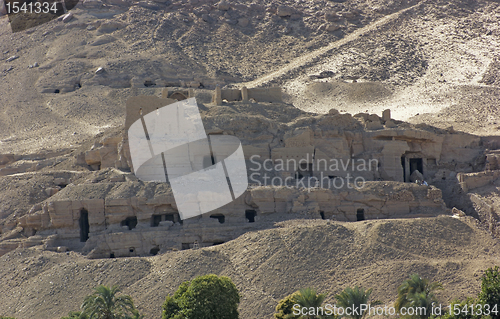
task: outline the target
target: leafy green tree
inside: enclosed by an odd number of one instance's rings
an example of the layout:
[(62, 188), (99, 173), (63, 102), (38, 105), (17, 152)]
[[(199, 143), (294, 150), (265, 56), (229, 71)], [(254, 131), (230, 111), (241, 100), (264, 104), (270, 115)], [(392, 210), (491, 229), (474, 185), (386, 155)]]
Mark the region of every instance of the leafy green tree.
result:
[(120, 290), (117, 286), (109, 287), (101, 285), (94, 289), (94, 294), (87, 296), (81, 306), (82, 310), (82, 314), (88, 316), (89, 319), (116, 319), (139, 318), (139, 316), (131, 297), (127, 295), (118, 296)]
[(226, 276), (208, 275), (196, 277), (193, 281), (182, 283), (172, 297), (168, 295), (163, 306), (163, 319), (239, 319), (238, 309), (238, 305), (240, 301), (240, 295), (234, 283)]
[[(345, 309), (348, 307), (356, 308), (360, 309), (362, 304), (374, 306), (382, 303), (378, 300), (371, 303), (369, 303), (370, 296), (373, 290), (371, 289), (366, 290), (362, 287), (355, 286), (354, 289), (348, 287), (344, 289), (341, 293), (335, 296), (337, 300), (339, 306)], [(354, 314), (349, 317), (356, 319), (361, 319), (367, 314), (366, 310), (364, 313), (359, 312), (359, 314)]]
[(433, 304), (436, 300), (432, 295), (428, 294), (424, 291), (422, 292), (418, 292), (408, 295), (407, 299), (408, 299), (409, 304), (407, 305), (411, 308), (415, 309), (415, 313), (412, 317), (423, 319), (431, 317)]
[(492, 309), (496, 306), (497, 313), (490, 313), (492, 319), (500, 319), (500, 276), (499, 267), (495, 266), (494, 268), (488, 268), (482, 278), (481, 290), (478, 296), (478, 300), (480, 304), (484, 305), (488, 305)]
[[(413, 274), (398, 287), (398, 295), (395, 304), (396, 311), (400, 311), (402, 308), (407, 307), (405, 308), (414, 307), (411, 305), (421, 304), (425, 304), (435, 302), (437, 303), (437, 299), (435, 296), (434, 292), (439, 289), (442, 289), (442, 285), (437, 282), (430, 283), (427, 279), (421, 277), (417, 274)], [(425, 313), (426, 318), (431, 315), (430, 311)]]
[(300, 293), (301, 292), (297, 291), (293, 293), (280, 300), (280, 301), (276, 307), (276, 313), (274, 313), (274, 318), (277, 319), (288, 319), (295, 318), (298, 316), (293, 315), (293, 307), (296, 303), (297, 305), (296, 296), (300, 294)]

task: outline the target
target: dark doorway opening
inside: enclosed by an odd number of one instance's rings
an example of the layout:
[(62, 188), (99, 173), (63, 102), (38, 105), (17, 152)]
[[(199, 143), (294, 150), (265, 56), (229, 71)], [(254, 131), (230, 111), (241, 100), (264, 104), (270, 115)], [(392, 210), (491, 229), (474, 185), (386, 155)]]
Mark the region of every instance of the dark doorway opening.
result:
[(255, 222), (255, 217), (257, 214), (258, 213), (254, 210), (246, 210), (245, 212), (245, 216), (248, 221), (248, 222), (252, 223)]
[(110, 258), (116, 258), (114, 253), (110, 253)]
[(182, 243), (182, 250), (187, 250), (191, 248), (190, 245), (192, 244), (188, 243)]
[(151, 220), (151, 227), (158, 227), (161, 221), (162, 216), (160, 215), (152, 215)]
[(158, 227), (162, 221), (170, 221), (174, 223), (176, 222), (176, 219), (175, 214), (168, 214), (158, 215), (154, 214), (156, 215), (152, 215), (151, 220), (151, 227)]
[(80, 240), (81, 242), (85, 242), (88, 240), (89, 236), (89, 227), (88, 212), (86, 209), (82, 209), (80, 212), (79, 227), (80, 225)]
[(137, 224), (137, 217), (133, 216), (135, 217), (129, 217), (124, 220), (121, 222), (121, 226), (127, 226), (129, 230), (131, 230), (135, 228)]
[(160, 250), (161, 249), (157, 246), (150, 249), (150, 254), (154, 256), (158, 254)]
[(364, 209), (357, 209), (357, 215), (356, 213), (357, 221), (361, 221), (365, 220), (364, 211)]
[(423, 162), (422, 158), (413, 158), (409, 160), (410, 168), (410, 174), (411, 174), (416, 170), (417, 170), (421, 173), (424, 174), (423, 169)]
[(129, 252), (132, 253), (134, 253), (135, 249), (133, 248), (129, 248)]
[(320, 211), (320, 215), (323, 220), (325, 219), (325, 215), (323, 211)]
[(211, 215), (210, 218), (217, 219), (218, 219), (219, 223), (222, 224), (225, 222), (225, 216), (222, 214), (213, 214), (215, 215)]
[(403, 170), (403, 181), (406, 182), (407, 182), (406, 175), (406, 167), (405, 163), (406, 161), (404, 156), (402, 157), (401, 158), (401, 163)]

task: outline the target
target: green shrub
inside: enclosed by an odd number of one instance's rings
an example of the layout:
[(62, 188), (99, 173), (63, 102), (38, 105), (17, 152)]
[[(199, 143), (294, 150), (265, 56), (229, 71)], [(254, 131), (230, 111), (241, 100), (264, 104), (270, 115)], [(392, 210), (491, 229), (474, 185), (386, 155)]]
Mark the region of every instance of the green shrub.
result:
[(238, 305), (240, 301), (240, 296), (236, 287), (228, 277), (212, 275), (208, 275), (196, 277), (193, 281), (182, 283), (172, 297), (167, 296), (162, 308), (163, 308), (162, 319), (239, 319), (238, 309)]
[(500, 319), (500, 276), (499, 267), (495, 266), (494, 268), (488, 268), (482, 278), (481, 289), (478, 298), (478, 302), (483, 305), (489, 305), (492, 311), (490, 315), (492, 319)]
[[(478, 303), (475, 299), (468, 297), (465, 301), (453, 300), (450, 305), (451, 309), (447, 306), (443, 305), (441, 310), (442, 316), (439, 317), (442, 319), (478, 319), (482, 317), (473, 315), (470, 311), (470, 306), (475, 305)], [(461, 311), (455, 311), (455, 309), (459, 309)], [(465, 309), (467, 311), (462, 311)]]
[(296, 298), (300, 293), (298, 291), (291, 294), (280, 300), (277, 306), (276, 307), (276, 313), (274, 314), (274, 318), (277, 319), (285, 319), (294, 318), (293, 311), (293, 305), (297, 303)]

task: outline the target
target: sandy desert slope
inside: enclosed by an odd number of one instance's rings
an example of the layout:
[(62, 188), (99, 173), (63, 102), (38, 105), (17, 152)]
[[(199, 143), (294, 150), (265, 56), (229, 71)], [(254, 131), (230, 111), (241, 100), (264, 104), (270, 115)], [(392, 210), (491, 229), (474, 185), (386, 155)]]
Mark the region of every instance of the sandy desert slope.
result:
[[(492, 1), (393, 1), (389, 2), (359, 1), (334, 2), (310, 0), (293, 7), (292, 16), (282, 17), (276, 14), (278, 5), (290, 5), (287, 1), (263, 2), (234, 2), (228, 11), (219, 10), (215, 1), (196, 1), (191, 4), (175, 1), (150, 5), (106, 6), (96, 9), (79, 4), (73, 11), (75, 17), (68, 24), (55, 20), (32, 29), (12, 33), (6, 17), (0, 18), (0, 84), (0, 124), (0, 152), (29, 153), (72, 148), (108, 128), (122, 125), (124, 118), (124, 104), (127, 97), (141, 93), (158, 94), (154, 89), (167, 86), (200, 85), (206, 87), (244, 85), (282, 85), (291, 103), (305, 111), (324, 113), (333, 107), (353, 114), (366, 111), (380, 113), (382, 109), (391, 108), (396, 119), (422, 121), (444, 127), (457, 123), (460, 129), (483, 134), (498, 134), (497, 114), (498, 102), (499, 3)], [(106, 72), (94, 74), (100, 66)], [(10, 56), (20, 57), (7, 63)], [(40, 67), (28, 68), (36, 62)]]
[(79, 307), (83, 297), (97, 284), (119, 284), (127, 294), (131, 295), (147, 318), (158, 318), (164, 298), (175, 291), (179, 284), (196, 276), (209, 273), (228, 276), (234, 281), (242, 295), (240, 310), (241, 318), (270, 318), (278, 301), (301, 287), (312, 286), (323, 292), (330, 292), (326, 301), (333, 302), (333, 296), (347, 286), (360, 285), (374, 288), (373, 296), (389, 305), (394, 301), (398, 285), (411, 273), (418, 273), (433, 281), (440, 281), (445, 289), (439, 293), (439, 300), (444, 304), (452, 299), (475, 295), (479, 291), (481, 274), (486, 268), (499, 263), (500, 246), (497, 239), (493, 239), (488, 232), (478, 227), (472, 218), (437, 217), (428, 219), (369, 221), (354, 223), (304, 220), (285, 222), (278, 228), (246, 234), (233, 241), (215, 247), (167, 253), (156, 257), (88, 260), (75, 253), (61, 254), (34, 250), (17, 250), (0, 257), (0, 291), (2, 298), (0, 312), (20, 318), (57, 318)]

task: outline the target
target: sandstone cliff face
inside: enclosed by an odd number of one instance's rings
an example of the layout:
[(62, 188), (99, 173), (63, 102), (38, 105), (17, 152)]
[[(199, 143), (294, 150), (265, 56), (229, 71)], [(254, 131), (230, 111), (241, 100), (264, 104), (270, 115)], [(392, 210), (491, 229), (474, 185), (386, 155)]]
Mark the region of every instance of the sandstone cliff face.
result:
[[(288, 104), (244, 100), (247, 93), (242, 90), (216, 90), (212, 104), (206, 97), (207, 91), (164, 91), (163, 97), (145, 96), (131, 99), (127, 105), (127, 117), (124, 130), (116, 130), (99, 138), (89, 147), (72, 156), (75, 164), (94, 171), (79, 179), (69, 177), (61, 184), (65, 187), (50, 187), (45, 190), (48, 197), (45, 201), (32, 207), (29, 213), (16, 219), (17, 230), (10, 226), (12, 234), (2, 242), (3, 252), (22, 246), (44, 245), (49, 250), (75, 249), (86, 253), (92, 258), (147, 255), (174, 249), (181, 249), (218, 244), (235, 238), (248, 231), (273, 227), (275, 222), (297, 218), (354, 221), (368, 219), (430, 217), (449, 212), (442, 198), (441, 189), (408, 183), (412, 172), (419, 171), (428, 183), (447, 179), (454, 183), (465, 183), (463, 174), (455, 181), (456, 172), (471, 172), (484, 166), (485, 149), (481, 137), (392, 120), (388, 109), (381, 117), (375, 114), (360, 113), (353, 116), (332, 110), (323, 115), (305, 113)], [(140, 182), (133, 174), (126, 128), (138, 118), (139, 111), (145, 114), (176, 100), (198, 95), (204, 103), (199, 103), (206, 134), (226, 134), (238, 137), (243, 145), (250, 187), (244, 194), (231, 203), (201, 216), (181, 221), (169, 183)], [(22, 171), (24, 163), (4, 155), (5, 168), (0, 169), (5, 174)], [(259, 91), (261, 99), (273, 99), (278, 92), (273, 88), (268, 98), (265, 88)], [(26, 167), (30, 170), (46, 170), (40, 163)], [(226, 98), (217, 106), (217, 93)], [(494, 155), (489, 154), (489, 165), (496, 163)], [(232, 103), (226, 100), (234, 95)]]
[[(35, 246), (44, 243), (49, 250), (64, 246), (73, 249), (81, 249), (93, 258), (147, 255), (169, 250), (192, 248), (194, 242), (198, 242), (200, 246), (208, 246), (228, 241), (248, 231), (268, 228), (272, 228), (275, 222), (299, 218), (312, 219), (329, 219), (343, 221), (353, 221), (369, 219), (429, 217), (447, 213), (440, 190), (430, 187), (392, 182), (370, 182), (362, 189), (335, 190), (318, 188), (254, 187), (232, 203), (202, 216), (181, 221), (178, 215), (174, 198), (169, 187), (161, 183), (124, 181), (113, 183), (85, 184), (66, 188), (42, 204), (40, 210), (19, 219), (19, 225), (26, 232), (30, 230), (38, 235), (29, 238)], [(100, 190), (98, 198), (82, 199), (78, 195), (94, 192), (97, 185)], [(88, 230), (81, 224), (84, 218), (88, 221)]]

